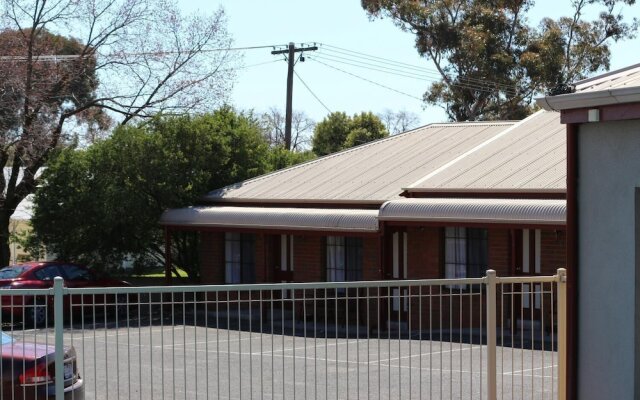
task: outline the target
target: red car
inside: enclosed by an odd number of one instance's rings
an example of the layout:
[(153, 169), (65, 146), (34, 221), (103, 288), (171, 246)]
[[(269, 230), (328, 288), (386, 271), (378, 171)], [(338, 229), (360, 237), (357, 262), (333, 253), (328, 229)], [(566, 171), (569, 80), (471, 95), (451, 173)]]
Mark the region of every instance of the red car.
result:
[[(20, 341), (3, 332), (0, 335), (1, 370), (0, 375), (1, 382), (0, 399), (20, 399), (24, 400), (51, 399), (55, 398), (55, 347), (51, 345), (39, 344)], [(84, 400), (84, 383), (78, 373), (76, 354), (73, 347), (64, 347), (64, 399)]]
[[(7, 267), (0, 269), (0, 289), (31, 289), (52, 288), (54, 277), (61, 276), (67, 288), (116, 287), (131, 286), (128, 282), (98, 276), (85, 266), (69, 263), (56, 261), (54, 262), (31, 262)], [(48, 321), (52, 326), (53, 306), (53, 296), (9, 296), (5, 294), (0, 297), (2, 313), (12, 320), (16, 319), (23, 320), (26, 324), (34, 326), (42, 326)], [(86, 308), (96, 308), (98, 312), (107, 305), (113, 305), (117, 303), (124, 305), (127, 300), (127, 295), (115, 296), (93, 295), (74, 295), (71, 299), (66, 295), (64, 301), (65, 313), (68, 313), (70, 301), (75, 306), (82, 306)], [(74, 307), (73, 313), (79, 312), (78, 307)], [(9, 322), (6, 316), (2, 322)]]

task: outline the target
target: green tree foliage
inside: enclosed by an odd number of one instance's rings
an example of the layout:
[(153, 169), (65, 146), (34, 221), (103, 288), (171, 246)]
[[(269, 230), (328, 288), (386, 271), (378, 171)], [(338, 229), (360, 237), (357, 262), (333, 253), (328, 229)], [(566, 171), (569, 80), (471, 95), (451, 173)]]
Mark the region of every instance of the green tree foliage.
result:
[(270, 171), (275, 171), (307, 161), (313, 160), (316, 156), (313, 152), (309, 151), (298, 152), (287, 150), (279, 146), (270, 148), (267, 159), (267, 166)]
[[(415, 34), (418, 53), (431, 60), (441, 76), (440, 80), (432, 84), (423, 97), (428, 104), (439, 104), (444, 106), (451, 120), (461, 121), (468, 120), (519, 119), (532, 112), (532, 100), (534, 96), (562, 87), (595, 72), (609, 68), (610, 54), (609, 43), (633, 37), (637, 27), (637, 20), (625, 21), (621, 5), (633, 5), (636, 0), (573, 0), (574, 15), (557, 19), (545, 18), (537, 27), (529, 24), (527, 14), (533, 4), (533, 0), (509, 0), (496, 2), (488, 0), (361, 0), (362, 6), (371, 17), (389, 17), (402, 29)], [(583, 20), (589, 7), (600, 9), (599, 17), (593, 21)]]
[(382, 138), (387, 137), (389, 134), (384, 124), (379, 117), (370, 112), (363, 112), (350, 117), (345, 112), (333, 112), (322, 121), (316, 125), (313, 138), (313, 151), (316, 155), (321, 156), (336, 152), (341, 150)]
[[(108, 267), (119, 264), (125, 256), (131, 256), (139, 263), (164, 264), (163, 238), (158, 223), (161, 213), (168, 208), (182, 207), (194, 204), (201, 195), (213, 189), (253, 177), (268, 171), (268, 147), (255, 120), (238, 113), (229, 108), (223, 108), (211, 114), (195, 117), (158, 117), (148, 123), (118, 127), (111, 137), (84, 150), (67, 149), (60, 152), (43, 173), (43, 185), (36, 193), (34, 201), (34, 215), (32, 221), (34, 232), (33, 242), (43, 244), (62, 259), (71, 259)], [(174, 265), (186, 270), (192, 280), (199, 278), (198, 237), (195, 233), (175, 235), (173, 254)]]
[(206, 50), (230, 48), (231, 38), (226, 28), (226, 18), (221, 8), (210, 13), (199, 12), (191, 15), (182, 15), (175, 0), (96, 0), (92, 1), (60, 0), (55, 1), (5, 0), (0, 3), (0, 135), (0, 166), (5, 172), (5, 178), (0, 179), (0, 266), (9, 263), (9, 220), (19, 203), (38, 187), (40, 170), (51, 156), (63, 147), (73, 143), (89, 144), (106, 134), (114, 123), (124, 124), (163, 113), (200, 112), (213, 109), (221, 104), (233, 83), (236, 56), (230, 52)]

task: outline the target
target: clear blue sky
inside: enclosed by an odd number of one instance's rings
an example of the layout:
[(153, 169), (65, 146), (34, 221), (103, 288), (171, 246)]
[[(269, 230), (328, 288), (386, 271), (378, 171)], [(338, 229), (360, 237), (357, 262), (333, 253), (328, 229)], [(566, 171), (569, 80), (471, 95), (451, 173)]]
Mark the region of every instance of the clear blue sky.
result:
[[(221, 5), (227, 13), (229, 29), (237, 47), (297, 43), (322, 43), (430, 69), (434, 66), (428, 60), (420, 58), (415, 49), (413, 35), (403, 32), (387, 19), (370, 21), (358, 0), (218, 0), (180, 0), (184, 10), (188, 12), (196, 10), (210, 11)], [(386, 109), (411, 111), (419, 116), (422, 124), (446, 120), (444, 112), (438, 107), (425, 108), (420, 99), (430, 82), (365, 70), (319, 57), (341, 56), (327, 47), (321, 47), (321, 51), (308, 54), (307, 61), (296, 65), (296, 71), (322, 102), (332, 111), (344, 111), (350, 114), (362, 111), (381, 112)], [(245, 66), (276, 60), (282, 60), (240, 70), (232, 95), (232, 104), (241, 109), (253, 109), (259, 113), (275, 106), (284, 110), (287, 67), (282, 57), (272, 56), (269, 49), (245, 51), (243, 62)], [(304, 111), (317, 122), (327, 114), (327, 110), (310, 93), (296, 77), (294, 83), (294, 110)], [(530, 15), (530, 20), (536, 23), (544, 16), (555, 17), (570, 14), (570, 1), (539, 0)], [(612, 69), (640, 62), (637, 53), (639, 38), (614, 46), (612, 50)], [(321, 61), (407, 94), (400, 94), (327, 67)], [(626, 10), (640, 16), (640, 4)]]

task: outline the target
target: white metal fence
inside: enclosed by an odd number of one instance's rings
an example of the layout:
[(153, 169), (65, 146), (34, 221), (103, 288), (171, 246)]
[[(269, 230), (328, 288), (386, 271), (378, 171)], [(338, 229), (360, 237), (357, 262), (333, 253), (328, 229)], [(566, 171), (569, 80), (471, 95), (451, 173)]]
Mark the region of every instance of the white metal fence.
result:
[[(485, 277), (475, 279), (161, 287), (92, 288), (67, 288), (58, 277), (52, 289), (26, 290), (0, 289), (3, 310), (2, 329), (18, 341), (2, 345), (3, 362), (0, 371), (3, 381), (1, 399), (66, 398), (111, 399), (264, 399), (402, 399), (564, 399), (566, 295), (564, 269), (547, 277), (498, 277), (490, 270)], [(40, 343), (38, 357), (29, 357), (29, 346), (14, 345)]]

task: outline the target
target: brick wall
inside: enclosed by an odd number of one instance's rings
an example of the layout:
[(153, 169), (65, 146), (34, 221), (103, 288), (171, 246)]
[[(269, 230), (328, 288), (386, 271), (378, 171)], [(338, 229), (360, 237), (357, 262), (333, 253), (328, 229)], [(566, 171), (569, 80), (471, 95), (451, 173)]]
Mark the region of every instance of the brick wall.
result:
[(441, 258), (442, 246), (442, 239), (441, 228), (427, 227), (409, 227), (407, 230), (407, 279), (434, 279), (441, 278), (442, 270)]
[(557, 271), (558, 268), (566, 268), (566, 234), (564, 231), (544, 230), (543, 229), (541, 237), (541, 245), (542, 249), (541, 254), (541, 271), (543, 275), (554, 275)]
[(223, 284), (225, 281), (224, 256), (224, 233), (220, 232), (201, 232), (200, 259), (201, 282), (204, 284)]
[(320, 236), (314, 236), (294, 235), (294, 280), (297, 282), (313, 282), (324, 281), (324, 257), (324, 239)]
[(363, 273), (363, 280), (378, 280), (382, 279), (380, 270), (381, 266), (380, 261), (380, 239), (377, 237), (368, 237), (363, 239), (363, 259), (362, 263)]
[(511, 272), (511, 237), (508, 229), (489, 229), (488, 234), (488, 262), (489, 268), (495, 270), (498, 276), (508, 276)]
[(266, 236), (263, 234), (256, 234), (255, 237), (255, 271), (256, 283), (271, 282), (270, 277), (271, 271), (267, 271), (266, 259), (267, 261), (266, 244)]

